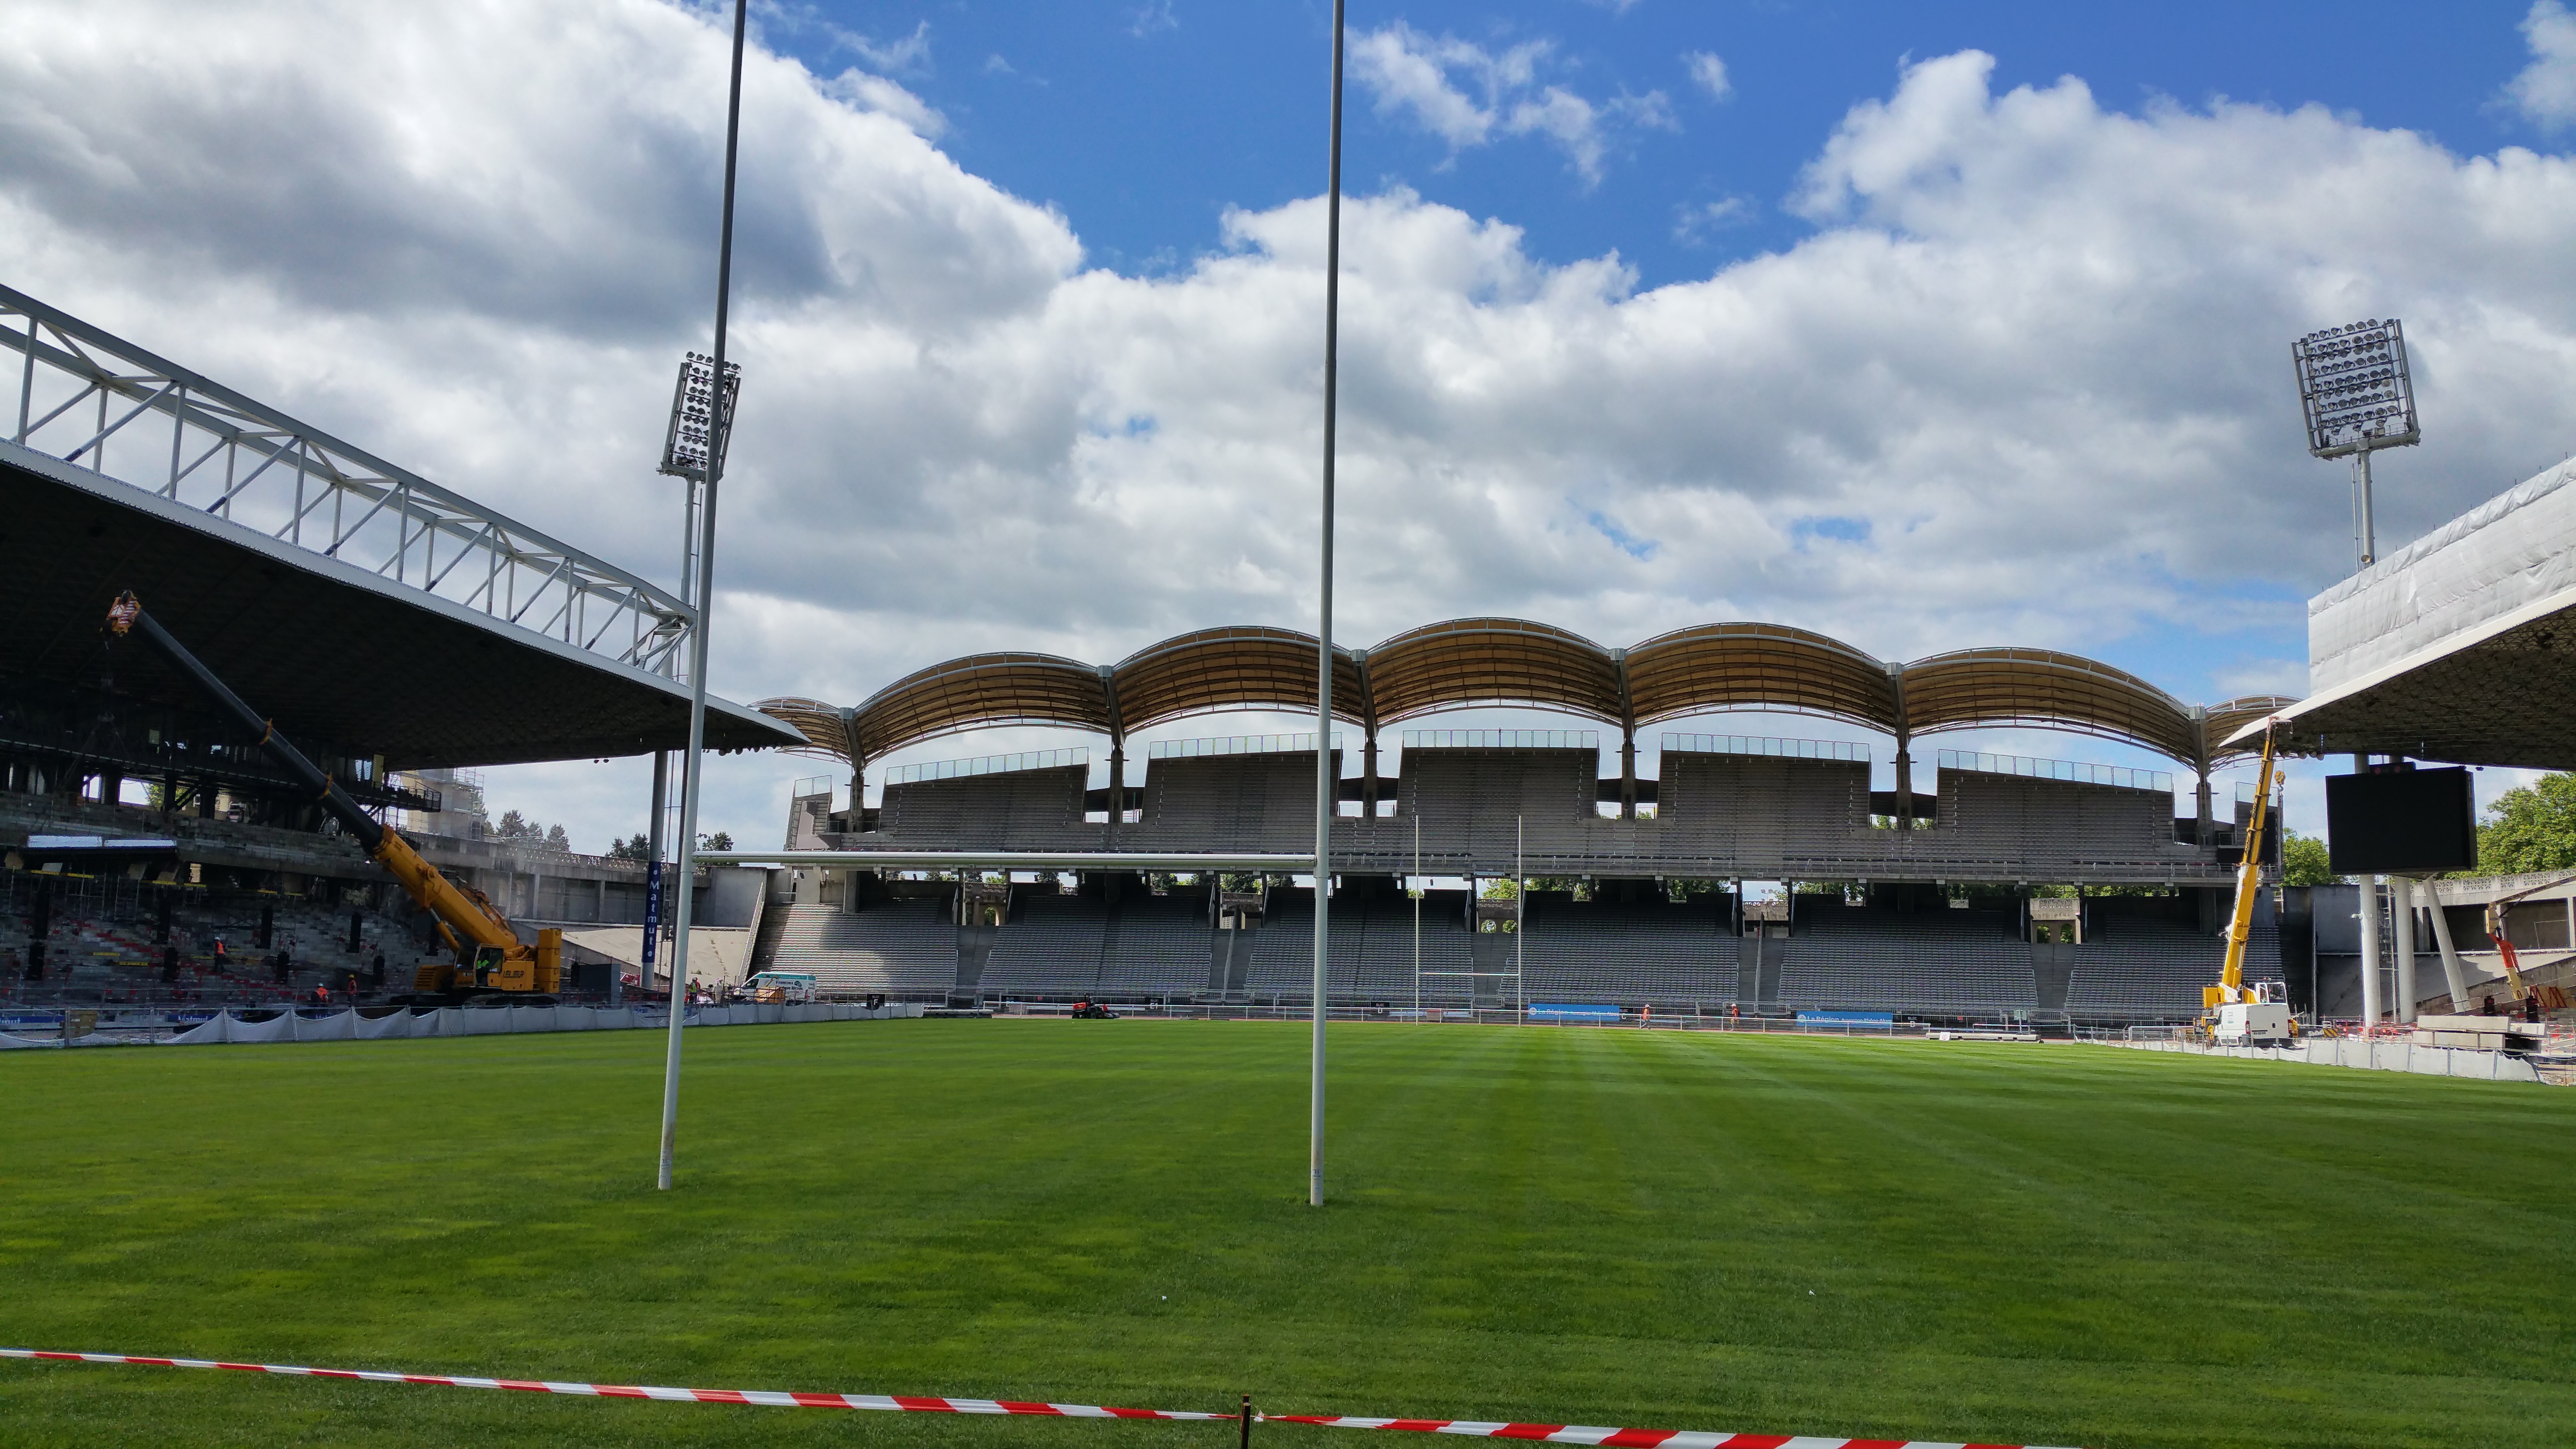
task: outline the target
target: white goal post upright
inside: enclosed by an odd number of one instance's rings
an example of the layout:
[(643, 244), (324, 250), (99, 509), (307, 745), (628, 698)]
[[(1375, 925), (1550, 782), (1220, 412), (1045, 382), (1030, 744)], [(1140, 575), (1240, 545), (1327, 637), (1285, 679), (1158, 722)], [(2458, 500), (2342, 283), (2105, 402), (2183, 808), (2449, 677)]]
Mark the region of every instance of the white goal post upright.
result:
[(706, 459), (695, 596), (696, 620), (691, 636), (690, 686), (691, 690), (687, 747), (683, 760), (681, 819), (675, 853), (674, 941), (670, 960), (670, 1000), (657, 1187), (665, 1191), (673, 1185), (682, 1034), (686, 1012), (696, 824), (701, 798), (708, 688), (708, 640), (712, 614), (713, 547), (718, 483), (729, 444), (730, 411), (727, 333), (743, 56), (747, 18), (747, 0), (737, 0), (729, 91), (712, 376), (711, 431)]
[(1342, 151), (1342, 115), (1345, 0), (1334, 0), (1329, 139), (1323, 434), (1320, 523), (1317, 740), (1317, 807), (1314, 882), (1309, 1204), (1320, 1207), (1324, 1199), (1325, 1088), (1329, 918), (1331, 890), (1330, 833), (1339, 790), (1332, 749), (1333, 632), (1332, 628), (1337, 388), (1337, 341)]

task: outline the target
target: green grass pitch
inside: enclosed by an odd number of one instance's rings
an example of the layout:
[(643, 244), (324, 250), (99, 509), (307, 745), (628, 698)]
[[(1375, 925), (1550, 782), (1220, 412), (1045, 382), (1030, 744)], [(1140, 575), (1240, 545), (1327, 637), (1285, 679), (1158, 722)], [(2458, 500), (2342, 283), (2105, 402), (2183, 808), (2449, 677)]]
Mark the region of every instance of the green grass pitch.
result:
[[(652, 1191), (662, 1037), (654, 1033), (0, 1055), (0, 1342), (17, 1346), (694, 1386), (971, 1395), (1166, 1407), (1408, 1415), (2089, 1446), (2566, 1445), (2576, 1440), (2575, 1092), (2066, 1046), (1844, 1042), (1570, 1029), (1334, 1027), (1329, 1207), (1303, 1205), (1306, 1031), (1297, 1025), (993, 1020), (729, 1028), (689, 1034), (679, 1191)], [(994, 1420), (602, 1401), (163, 1370), (0, 1363), (0, 1441), (10, 1445), (682, 1445), (1231, 1446), (1232, 1426)], [(1257, 1445), (1360, 1449), (1389, 1437), (1268, 1425)]]

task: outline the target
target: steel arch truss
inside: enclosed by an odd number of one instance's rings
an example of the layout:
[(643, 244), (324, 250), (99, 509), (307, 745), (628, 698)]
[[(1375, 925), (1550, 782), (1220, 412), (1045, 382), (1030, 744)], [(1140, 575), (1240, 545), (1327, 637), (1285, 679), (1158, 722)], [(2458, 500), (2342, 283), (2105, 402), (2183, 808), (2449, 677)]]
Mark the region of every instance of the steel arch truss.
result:
[[(1970, 728), (2029, 725), (2101, 737), (2153, 750), (2202, 773), (2243, 755), (2219, 744), (2243, 724), (2288, 706), (2288, 699), (2255, 695), (2197, 709), (2117, 667), (2066, 653), (1987, 647), (1892, 664), (1825, 635), (1769, 623), (1715, 623), (1678, 630), (1626, 649), (1610, 649), (1552, 625), (1477, 617), (1423, 626), (1365, 650), (1335, 649), (1335, 715), (1365, 730), (1371, 748), (1386, 725), (1450, 709), (1498, 705), (1559, 710), (1612, 725), (1629, 749), (1639, 728), (1683, 716), (1729, 710), (1798, 713), (1845, 721), (1908, 741), (1915, 736)], [(1102, 733), (1121, 743), (1129, 733), (1176, 718), (1234, 710), (1306, 711), (1315, 707), (1316, 641), (1310, 634), (1265, 625), (1198, 630), (1150, 646), (1109, 667), (1044, 655), (999, 653), (963, 657), (908, 675), (850, 710), (805, 699), (772, 699), (758, 707), (801, 729), (816, 751), (858, 767), (901, 747), (950, 733), (1002, 724), (1053, 724)]]
[(12, 289), (0, 286), (0, 345), (20, 353), (11, 440), (131, 487), (457, 603), (503, 622), (648, 672), (681, 678), (694, 611), (660, 587)]

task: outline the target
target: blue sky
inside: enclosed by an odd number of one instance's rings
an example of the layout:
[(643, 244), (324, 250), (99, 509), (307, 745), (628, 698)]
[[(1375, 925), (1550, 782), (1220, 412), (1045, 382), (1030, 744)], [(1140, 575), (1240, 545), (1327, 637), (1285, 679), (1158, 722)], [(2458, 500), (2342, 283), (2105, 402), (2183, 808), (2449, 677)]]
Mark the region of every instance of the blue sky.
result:
[[(2298, 334), (2372, 315), (2406, 319), (2426, 440), (2378, 463), (2382, 548), (2403, 543), (2575, 450), (2576, 18), (2558, 0), (2444, 7), (1532, 3), (1360, 5), (1351, 17), (1338, 636), (1360, 646), (1436, 619), (1488, 613), (1547, 620), (1616, 646), (1713, 619), (1788, 622), (1894, 660), (1984, 644), (2057, 648), (2126, 666), (2189, 703), (2305, 687), (2304, 600), (2352, 568), (2345, 469), (2304, 456), (2286, 352)], [(718, 557), (718, 691), (854, 701), (935, 660), (996, 648), (1111, 662), (1162, 637), (1222, 623), (1312, 626), (1328, 6), (1318, 3), (763, 3), (747, 77), (735, 338), (746, 376)], [(555, 0), (403, 10), (304, 0), (18, 0), (0, 67), (0, 248), (10, 283), (602, 555), (665, 575), (676, 558), (677, 501), (651, 471), (677, 354), (707, 345), (727, 41), (717, 0)], [(639, 764), (502, 771), (494, 796), (597, 846), (641, 824)], [(707, 819), (748, 839), (773, 835), (801, 761), (719, 761)], [(2018, 730), (1941, 745), (2154, 766), (2108, 743)], [(1068, 742), (1008, 730), (920, 744), (904, 758), (946, 758)], [(1817, 720), (1682, 727), (1848, 736)], [(1177, 728), (1212, 735), (1273, 727), (1218, 719)]]
[[(1401, 25), (1500, 54), (1535, 44), (1534, 78), (1596, 103), (1660, 93), (1669, 119), (1611, 124), (1612, 150), (1589, 180), (1540, 134), (1454, 148), (1405, 112), (1383, 113), (1366, 78), (1354, 75), (1347, 104), (1346, 179), (1354, 192), (1404, 185), (1428, 198), (1525, 228), (1533, 253), (1560, 262), (1618, 252), (1647, 286), (1707, 275), (1722, 263), (1793, 244), (1816, 228), (1780, 208), (1819, 144), (1852, 105), (1887, 93), (1904, 61), (1977, 48), (1996, 56), (1996, 90), (2078, 76), (2104, 105), (2130, 111), (2166, 102), (2198, 107), (2220, 97), (2285, 109), (2316, 103), (2382, 128), (2412, 129), (2463, 155), (2547, 138), (2497, 96), (2529, 58), (2518, 26), (2527, 4), (2041, 4), (1527, 0), (1522, 3), (1359, 3), (1347, 12), (1354, 33)], [(947, 118), (941, 146), (971, 171), (1067, 214), (1096, 264), (1132, 272), (1165, 269), (1220, 244), (1219, 219), (1227, 208), (1265, 209), (1321, 189), (1330, 5), (1316, 0), (901, 4), (821, 1), (754, 6), (766, 39), (826, 75), (856, 64), (898, 80)], [(1728, 88), (1722, 99), (1693, 77), (1690, 56), (1717, 56)]]

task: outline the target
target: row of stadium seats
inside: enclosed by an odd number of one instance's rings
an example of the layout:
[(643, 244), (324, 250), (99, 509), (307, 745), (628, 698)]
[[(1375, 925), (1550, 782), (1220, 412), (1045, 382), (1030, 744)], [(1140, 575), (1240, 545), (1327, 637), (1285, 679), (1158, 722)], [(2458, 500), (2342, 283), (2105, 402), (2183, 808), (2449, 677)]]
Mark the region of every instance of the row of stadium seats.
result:
[[(2083, 946), (2035, 947), (2020, 937), (2014, 916), (2000, 911), (1899, 911), (1802, 896), (1793, 935), (1761, 943), (1770, 953), (1758, 974), (1743, 967), (1752, 944), (1730, 934), (1726, 910), (1707, 903), (1583, 901), (1534, 894), (1522, 937), (1490, 940), (1486, 992), (1525, 1000), (1875, 1011), (1983, 1017), (2074, 1015), (2090, 1019), (2190, 1015), (2219, 968), (2224, 942), (2181, 923), (2149, 915), (2098, 914), (2095, 937)], [(1298, 1003), (1308, 999), (1314, 907), (1310, 895), (1277, 891), (1266, 923), (1235, 938), (1212, 927), (1202, 898), (1133, 896), (1115, 905), (1096, 897), (1023, 892), (1010, 921), (999, 929), (975, 991), (988, 999), (1195, 998), (1228, 990), (1260, 1000)], [(771, 969), (812, 973), (825, 991), (934, 999), (958, 989), (959, 935), (943, 901), (923, 897), (850, 913), (829, 905), (789, 905)], [(1416, 914), (1407, 898), (1335, 899), (1327, 976), (1334, 999), (1402, 1003), (1413, 999), (1417, 943), (1425, 1004), (1465, 1004), (1477, 950), (1460, 911), (1443, 906)], [(2268, 921), (2258, 925), (2251, 960), (2277, 961), (2277, 933)], [(1239, 965), (1233, 983), (1225, 980), (1229, 944)], [(1506, 977), (1516, 961), (1524, 976), (1516, 990)]]
[(928, 898), (899, 901), (853, 914), (836, 905), (806, 904), (770, 907), (787, 912), (773, 956), (764, 969), (815, 975), (817, 988), (827, 993), (859, 995), (874, 993), (906, 998), (944, 997), (955, 983), (958, 965), (957, 928), (949, 919), (945, 900)]
[[(0, 990), (15, 999), (130, 1000), (176, 996), (247, 1003), (301, 1000), (318, 984), (338, 989), (352, 972), (368, 977), (378, 951), (387, 956), (389, 980), (406, 989), (417, 950), (399, 922), (361, 910), (361, 947), (348, 949), (351, 908), (282, 895), (244, 895), (145, 885), (120, 879), (58, 878), (40, 882), (12, 872), (0, 899), (0, 960), (11, 964)], [(33, 943), (28, 926), (39, 884), (52, 896), (43, 981), (26, 982), (22, 973)], [(177, 982), (161, 980), (164, 958), (174, 948), (183, 964)], [(285, 982), (275, 980), (271, 961), (283, 949), (292, 967)], [(160, 941), (159, 913), (165, 894), (171, 905), (168, 942)], [(269, 918), (269, 946), (257, 945), (263, 913)]]

